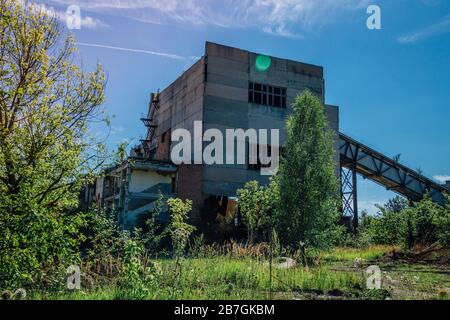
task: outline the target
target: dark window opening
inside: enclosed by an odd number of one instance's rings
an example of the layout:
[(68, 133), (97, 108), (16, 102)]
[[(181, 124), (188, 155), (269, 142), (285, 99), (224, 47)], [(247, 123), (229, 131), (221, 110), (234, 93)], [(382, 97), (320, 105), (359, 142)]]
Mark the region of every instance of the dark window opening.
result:
[(287, 92), (286, 88), (279, 87), (263, 84), (249, 82), (248, 102), (252, 103), (271, 106), (279, 108), (286, 108), (286, 92)]
[(274, 101), (273, 105), (276, 107), (281, 107), (281, 97), (279, 96), (274, 96)]
[(262, 94), (259, 92), (255, 92), (254, 95), (254, 103), (258, 104), (262, 104)]

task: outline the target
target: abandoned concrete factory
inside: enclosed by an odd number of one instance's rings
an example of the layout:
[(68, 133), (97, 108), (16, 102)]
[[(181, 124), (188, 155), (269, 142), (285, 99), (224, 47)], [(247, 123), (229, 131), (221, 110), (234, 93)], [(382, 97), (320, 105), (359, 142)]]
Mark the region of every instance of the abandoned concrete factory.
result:
[[(188, 164), (174, 165), (170, 160), (171, 142), (171, 132), (178, 128), (188, 129), (193, 136), (194, 121), (201, 121), (204, 129), (215, 128), (224, 131), (228, 128), (280, 129), (280, 144), (285, 140), (285, 121), (291, 110), (291, 105), (298, 94), (307, 89), (321, 99), (334, 134), (336, 173), (341, 179), (342, 206), (343, 216), (357, 224), (358, 217), (356, 179), (358, 174), (412, 200), (418, 200), (426, 193), (430, 194), (433, 200), (440, 203), (444, 202), (443, 191), (450, 188), (449, 184), (442, 186), (380, 153), (339, 132), (339, 107), (325, 104), (324, 98), (325, 84), (322, 67), (280, 58), (262, 56), (258, 54), (218, 44), (207, 42), (203, 56), (170, 85), (160, 92), (151, 94), (147, 115), (142, 120), (147, 130), (146, 137), (140, 144), (132, 149), (129, 159), (122, 164), (107, 170), (103, 176), (98, 178), (94, 186), (85, 190), (85, 203), (95, 202), (109, 209), (115, 209), (120, 223), (127, 229), (136, 225), (140, 215), (149, 212), (160, 194), (166, 197), (175, 196), (194, 201), (190, 221), (198, 226), (237, 224), (236, 209), (236, 190), (244, 186), (247, 181), (256, 180), (263, 184), (268, 182), (269, 177), (260, 174), (259, 165), (241, 164)], [(168, 219), (166, 214), (161, 220)]]

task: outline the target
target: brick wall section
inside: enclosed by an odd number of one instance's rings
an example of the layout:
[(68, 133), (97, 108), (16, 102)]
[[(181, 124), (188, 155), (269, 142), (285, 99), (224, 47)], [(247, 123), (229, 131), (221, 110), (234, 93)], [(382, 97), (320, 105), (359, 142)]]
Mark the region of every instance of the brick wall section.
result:
[(201, 188), (202, 180), (202, 165), (195, 165), (180, 165), (178, 169), (177, 190), (178, 197), (182, 199), (191, 199), (193, 202), (193, 208), (192, 213), (190, 217), (192, 223), (196, 224), (200, 224), (200, 211), (202, 207), (204, 202)]
[(170, 144), (171, 130), (169, 129), (157, 137), (158, 145), (156, 152), (155, 159), (161, 161), (169, 161), (170, 159)]

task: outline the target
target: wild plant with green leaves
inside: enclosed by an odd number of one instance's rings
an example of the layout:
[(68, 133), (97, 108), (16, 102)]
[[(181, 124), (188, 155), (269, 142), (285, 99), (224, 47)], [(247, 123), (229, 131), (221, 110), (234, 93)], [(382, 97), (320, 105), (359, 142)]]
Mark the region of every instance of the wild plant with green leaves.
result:
[(121, 229), (117, 223), (114, 215), (114, 211), (107, 213), (103, 208), (95, 207), (85, 213), (81, 213), (80, 216), (83, 217), (83, 223), (78, 231), (77, 236), (80, 240), (80, 251), (86, 260), (104, 260), (110, 257), (122, 256), (124, 250), (125, 244), (129, 236), (127, 232)]
[(187, 223), (188, 218), (188, 214), (192, 209), (192, 200), (187, 199), (184, 201), (178, 198), (169, 198), (167, 202), (169, 208), (170, 218), (170, 222), (168, 228), (172, 242), (174, 256), (178, 258), (183, 256), (188, 240), (192, 232), (196, 230), (195, 227)]
[(153, 278), (148, 279), (146, 270), (143, 270), (141, 261), (143, 249), (135, 240), (129, 239), (125, 246), (125, 253), (123, 261), (123, 271), (117, 287), (116, 295), (116, 299), (127, 300), (142, 300), (146, 298), (150, 292), (148, 286), (150, 283), (146, 280), (153, 280)]

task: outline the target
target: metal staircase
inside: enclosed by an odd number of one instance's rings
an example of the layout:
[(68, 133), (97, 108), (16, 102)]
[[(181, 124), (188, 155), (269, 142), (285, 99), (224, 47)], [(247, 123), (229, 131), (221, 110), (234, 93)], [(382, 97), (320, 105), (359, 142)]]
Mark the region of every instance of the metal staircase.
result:
[(152, 158), (157, 147), (157, 142), (156, 135), (158, 124), (157, 126), (158, 120), (158, 113), (160, 105), (159, 94), (159, 89), (157, 93), (151, 93), (151, 99), (148, 113), (146, 119), (144, 116), (140, 119), (144, 124), (147, 128), (147, 132), (146, 139), (141, 139), (140, 142), (143, 147), (144, 151), (144, 158)]

